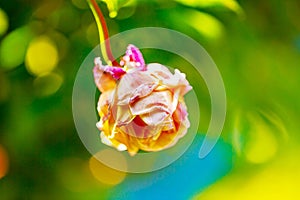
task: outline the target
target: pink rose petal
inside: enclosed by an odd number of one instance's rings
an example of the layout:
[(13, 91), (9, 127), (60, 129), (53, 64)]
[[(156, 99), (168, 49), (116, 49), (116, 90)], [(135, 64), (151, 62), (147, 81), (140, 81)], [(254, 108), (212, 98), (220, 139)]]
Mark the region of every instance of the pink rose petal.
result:
[(145, 63), (142, 55), (138, 48), (131, 44), (129, 45), (128, 46), (126, 51), (126, 55), (129, 56), (131, 62), (132, 61), (138, 63), (138, 68), (141, 70), (146, 70), (145, 65)]

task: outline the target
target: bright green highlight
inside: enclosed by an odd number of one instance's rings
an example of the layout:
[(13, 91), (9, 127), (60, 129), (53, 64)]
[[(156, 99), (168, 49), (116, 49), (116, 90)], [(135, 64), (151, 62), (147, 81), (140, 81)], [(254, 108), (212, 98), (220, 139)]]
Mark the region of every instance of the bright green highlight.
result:
[(230, 10), (238, 14), (239, 15), (244, 15), (244, 12), (236, 0), (174, 0), (176, 1), (183, 4), (188, 6), (201, 8), (218, 7), (222, 7)]
[(22, 64), (24, 61), (26, 50), (30, 40), (32, 38), (32, 34), (29, 28), (25, 26), (17, 29), (12, 32), (4, 38), (1, 44), (0, 49), (0, 66), (5, 69), (11, 69), (16, 67)]

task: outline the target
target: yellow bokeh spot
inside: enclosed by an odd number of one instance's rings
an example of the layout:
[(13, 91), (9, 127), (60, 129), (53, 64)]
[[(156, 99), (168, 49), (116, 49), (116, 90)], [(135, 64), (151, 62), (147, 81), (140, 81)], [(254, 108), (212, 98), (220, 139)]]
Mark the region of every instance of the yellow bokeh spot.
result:
[(94, 45), (98, 43), (98, 31), (97, 27), (95, 23), (92, 23), (87, 27), (86, 32), (86, 37), (88, 41), (91, 45)]
[(55, 45), (49, 38), (45, 36), (41, 36), (41, 37), (35, 39), (30, 43), (26, 54), (25, 63), (28, 71), (33, 74), (35, 75), (39, 75), (52, 71), (56, 66), (58, 62), (59, 56), (58, 58), (58, 53)]
[(107, 166), (98, 160), (105, 160), (109, 162), (118, 162), (118, 164), (123, 166), (124, 167), (127, 165), (126, 160), (120, 153), (114, 150), (104, 150), (99, 152), (95, 155), (96, 156), (91, 157), (89, 163), (90, 169), (93, 175), (96, 179), (102, 183), (109, 185), (114, 185), (118, 184), (122, 182), (126, 176), (126, 173), (111, 168)]
[(1, 146), (0, 147), (0, 179), (2, 178), (7, 174), (9, 162), (8, 161), (8, 157), (5, 149)]
[(9, 25), (8, 20), (8, 18), (5, 12), (0, 8), (0, 36), (4, 34), (7, 30)]
[(53, 73), (51, 72), (52, 73), (47, 73), (40, 76), (35, 79), (34, 82), (35, 91), (38, 96), (48, 96), (53, 94), (58, 91), (58, 90), (61, 86), (63, 82), (63, 78), (58, 74)]

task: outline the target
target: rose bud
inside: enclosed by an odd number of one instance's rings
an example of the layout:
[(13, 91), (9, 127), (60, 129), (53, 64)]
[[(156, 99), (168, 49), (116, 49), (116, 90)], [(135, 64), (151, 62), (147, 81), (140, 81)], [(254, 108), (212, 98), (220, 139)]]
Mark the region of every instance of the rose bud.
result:
[(144, 60), (140, 51), (134, 45), (129, 45), (125, 54), (120, 62), (121, 67), (106, 66), (102, 65), (100, 58), (95, 58), (94, 76), (95, 82), (101, 93), (98, 103), (97, 109), (101, 120), (96, 125), (101, 132), (100, 136), (102, 142), (107, 145), (114, 147), (120, 151), (127, 150), (130, 155), (135, 155), (139, 150), (148, 151), (159, 151), (175, 145), (178, 140), (185, 135), (190, 125), (188, 118), (187, 108), (184, 101), (184, 95), (193, 88), (189, 84), (184, 74), (177, 70), (172, 74), (167, 67), (157, 63), (145, 64)]

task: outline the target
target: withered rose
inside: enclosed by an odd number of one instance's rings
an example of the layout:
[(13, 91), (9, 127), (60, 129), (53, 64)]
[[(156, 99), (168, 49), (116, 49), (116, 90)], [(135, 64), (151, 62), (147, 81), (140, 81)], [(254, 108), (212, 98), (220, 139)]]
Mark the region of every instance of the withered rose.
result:
[(101, 133), (101, 139), (104, 144), (114, 147), (121, 151), (127, 150), (130, 155), (135, 155), (139, 150), (150, 151), (159, 151), (175, 145), (178, 140), (185, 135), (190, 125), (187, 115), (187, 110), (183, 96), (192, 88), (189, 84), (184, 74), (177, 70), (172, 74), (167, 67), (157, 63), (145, 64), (143, 57), (139, 50), (134, 45), (129, 45), (125, 54), (120, 63), (121, 67), (103, 66), (99, 57), (95, 59), (94, 76), (95, 82), (101, 93), (99, 100), (97, 109), (101, 120), (96, 124)]

